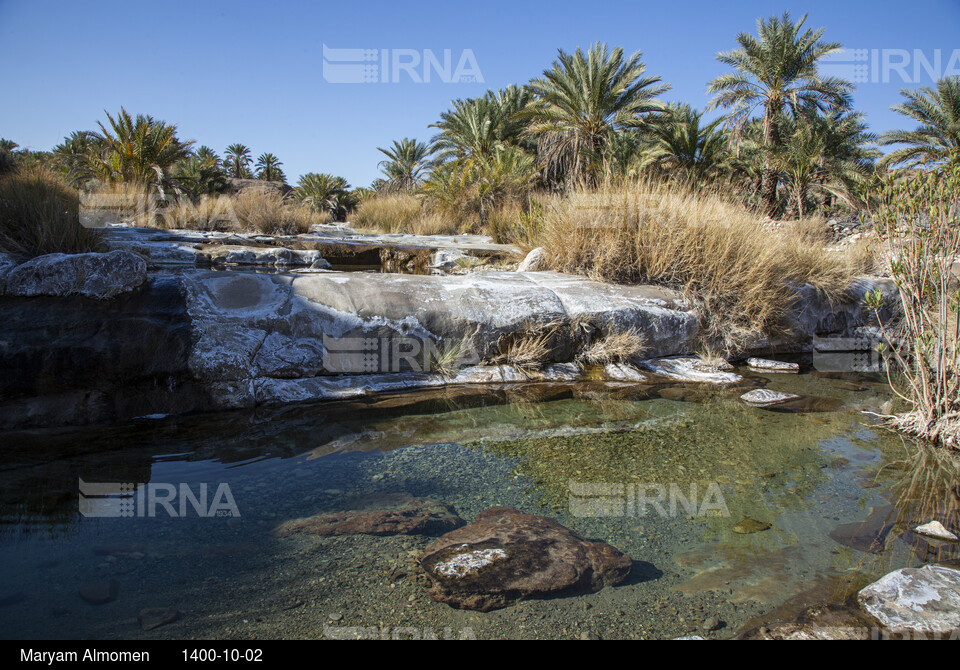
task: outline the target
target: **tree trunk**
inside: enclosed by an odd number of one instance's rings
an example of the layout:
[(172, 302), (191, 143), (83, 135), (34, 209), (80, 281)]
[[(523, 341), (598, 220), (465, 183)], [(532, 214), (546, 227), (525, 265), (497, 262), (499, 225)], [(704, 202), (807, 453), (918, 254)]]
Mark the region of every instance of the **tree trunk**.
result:
[(763, 148), (764, 162), (762, 173), (761, 197), (764, 214), (772, 218), (776, 217), (778, 206), (777, 191), (779, 179), (774, 164), (774, 153), (779, 149), (781, 142), (779, 130), (776, 121), (776, 110), (768, 104), (765, 111), (764, 128), (764, 144)]

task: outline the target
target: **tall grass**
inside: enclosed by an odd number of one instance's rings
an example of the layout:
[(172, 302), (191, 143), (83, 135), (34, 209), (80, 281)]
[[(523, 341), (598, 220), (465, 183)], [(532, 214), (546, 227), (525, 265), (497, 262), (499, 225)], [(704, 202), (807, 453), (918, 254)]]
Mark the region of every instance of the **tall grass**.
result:
[(448, 235), (464, 232), (456, 219), (435, 208), (427, 208), (420, 197), (410, 194), (391, 194), (372, 196), (361, 203), (351, 218), (351, 223), (358, 229), (392, 234), (403, 233), (425, 235), (443, 234)]
[(84, 207), (116, 209), (118, 220), (126, 220), (138, 226), (172, 229), (287, 235), (307, 233), (313, 225), (329, 223), (332, 217), (329, 212), (316, 210), (285, 198), (276, 190), (265, 188), (247, 188), (235, 195), (206, 195), (195, 202), (188, 197), (160, 196), (150, 187), (128, 182), (115, 182), (97, 187), (94, 191), (82, 193), (81, 198)]
[(753, 213), (723, 200), (718, 195), (649, 181), (639, 181), (579, 192), (549, 200), (545, 208), (541, 240), (547, 263), (554, 270), (583, 274), (607, 282), (664, 284), (683, 291), (697, 306), (701, 315), (703, 346), (730, 353), (740, 349), (759, 337), (785, 334), (785, 318), (797, 299), (795, 285), (810, 283), (831, 300), (839, 299), (853, 277), (845, 260), (827, 252), (825, 243), (800, 227), (771, 228)]
[(50, 253), (77, 253), (98, 250), (102, 244), (101, 236), (97, 231), (83, 227), (79, 220), (79, 200), (77, 192), (61, 178), (41, 168), (23, 170), (0, 177), (0, 250), (22, 260)]
[(295, 235), (309, 232), (312, 225), (329, 223), (333, 215), (326, 211), (320, 211), (302, 204), (287, 203), (283, 196), (275, 191), (263, 189), (251, 189), (240, 192), (232, 201), (237, 220), (237, 226), (242, 230), (248, 231), (252, 230), (265, 234)]

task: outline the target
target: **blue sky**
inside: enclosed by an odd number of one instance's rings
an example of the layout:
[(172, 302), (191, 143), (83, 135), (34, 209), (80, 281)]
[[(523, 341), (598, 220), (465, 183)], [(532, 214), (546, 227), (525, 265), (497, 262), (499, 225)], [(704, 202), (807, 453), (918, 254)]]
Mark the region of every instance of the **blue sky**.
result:
[[(933, 83), (925, 67), (913, 72), (918, 52), (940, 74), (960, 74), (960, 0), (889, 1), (809, 0), (802, 2), (737, 1), (523, 2), (284, 2), (199, 0), (152, 3), (105, 1), (0, 0), (0, 135), (32, 149), (49, 149), (74, 129), (94, 129), (104, 110), (148, 113), (179, 126), (181, 136), (221, 151), (230, 143), (243, 142), (256, 154), (268, 151), (278, 155), (291, 182), (306, 171), (331, 172), (345, 176), (354, 185), (367, 185), (378, 175), (379, 147), (405, 136), (428, 140), (434, 132), (428, 127), (453, 100), (536, 77), (554, 60), (558, 48), (569, 50), (598, 40), (643, 53), (648, 70), (674, 87), (664, 98), (707, 105), (706, 83), (725, 69), (713, 59), (717, 51), (732, 49), (738, 31), (754, 32), (756, 19), (788, 9), (796, 17), (809, 13), (808, 26), (827, 28), (826, 38), (864, 51), (867, 82), (859, 84), (854, 99), (876, 132), (903, 125), (889, 107), (899, 101), (899, 89)], [(442, 82), (432, 69), (431, 83), (414, 83), (406, 71), (395, 72), (398, 82), (374, 83), (332, 83), (324, 79), (323, 45), (332, 48), (391, 50), (389, 58), (425, 58), (428, 50), (440, 59), (449, 48), (453, 67), (469, 49), (484, 81)], [(889, 65), (907, 58), (907, 80)], [(852, 54), (836, 67), (853, 67)]]

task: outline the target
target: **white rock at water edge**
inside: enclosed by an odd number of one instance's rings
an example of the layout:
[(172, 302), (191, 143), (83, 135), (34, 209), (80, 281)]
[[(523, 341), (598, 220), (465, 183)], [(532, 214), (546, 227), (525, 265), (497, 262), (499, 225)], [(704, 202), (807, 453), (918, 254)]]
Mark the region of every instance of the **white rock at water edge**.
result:
[(760, 358), (748, 358), (747, 363), (748, 367), (757, 371), (799, 373), (799, 364)]
[(135, 289), (147, 280), (147, 264), (143, 257), (130, 251), (116, 250), (104, 253), (93, 252), (74, 254), (55, 253), (39, 256), (9, 269), (5, 274), (3, 290), (6, 294), (23, 297), (80, 295), (84, 297), (102, 300), (110, 299)]
[(960, 631), (960, 571), (942, 566), (928, 565), (919, 568), (906, 568), (889, 574), (859, 592), (858, 601), (862, 609), (875, 618), (884, 629), (897, 634), (940, 635), (950, 635)]
[(938, 539), (955, 542), (958, 541), (958, 536), (951, 532), (938, 521), (935, 520), (915, 528), (913, 532), (926, 536)]

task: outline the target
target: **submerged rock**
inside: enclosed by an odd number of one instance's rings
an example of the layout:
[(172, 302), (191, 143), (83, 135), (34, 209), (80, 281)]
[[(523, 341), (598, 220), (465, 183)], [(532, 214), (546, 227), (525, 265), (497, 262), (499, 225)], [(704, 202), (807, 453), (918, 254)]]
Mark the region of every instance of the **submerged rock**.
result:
[(926, 524), (917, 527), (913, 530), (918, 534), (942, 540), (955, 542), (958, 541), (958, 537), (947, 529), (938, 521), (934, 520)]
[(96, 605), (106, 604), (115, 600), (119, 593), (119, 582), (114, 579), (107, 579), (82, 586), (79, 590), (79, 594), (82, 599), (91, 604)]
[(919, 568), (906, 568), (889, 574), (859, 592), (858, 601), (861, 607), (878, 621), (883, 628), (893, 633), (906, 634), (949, 634), (960, 630), (960, 571), (942, 566), (929, 565)]
[(895, 512), (889, 505), (875, 510), (864, 522), (855, 522), (839, 525), (829, 533), (830, 538), (843, 545), (867, 553), (878, 553), (882, 551), (886, 543), (887, 538), (894, 525)]
[(77, 295), (101, 300), (105, 300), (133, 290), (145, 282), (147, 278), (147, 265), (143, 257), (131, 252), (118, 250), (105, 253), (62, 254), (58, 253), (40, 256), (14, 267), (5, 274), (3, 285), (4, 293), (8, 295), (29, 297), (38, 296), (60, 296)]
[(750, 368), (757, 371), (773, 372), (799, 373), (799, 365), (795, 363), (791, 363), (759, 358), (749, 358), (746, 363)]
[(758, 521), (750, 518), (747, 518), (736, 524), (732, 529), (734, 533), (741, 534), (751, 534), (764, 531), (769, 529), (773, 526), (770, 523)]
[(426, 547), (420, 562), (432, 583), (430, 594), (434, 599), (458, 608), (486, 611), (502, 608), (522, 599), (595, 591), (624, 582), (630, 573), (632, 562), (629, 557), (606, 543), (588, 541), (551, 519), (521, 513), (511, 508), (495, 507), (481, 513), (472, 524), (446, 534)]
[(299, 533), (323, 536), (362, 534), (383, 536), (390, 535), (438, 535), (463, 525), (463, 521), (447, 505), (431, 499), (417, 498), (402, 493), (398, 494), (374, 494), (355, 498), (347, 502), (346, 508), (342, 511), (323, 513), (309, 517), (287, 521), (276, 528), (272, 533), (277, 537), (285, 537)]
[(755, 389), (740, 396), (741, 400), (747, 404), (754, 407), (767, 407), (781, 405), (788, 402), (799, 400), (801, 396), (764, 389)]
[(778, 622), (751, 629), (737, 635), (735, 639), (744, 640), (866, 640), (871, 639), (876, 624), (854, 607), (836, 605), (810, 607), (790, 622)]
[(176, 608), (162, 607), (157, 608), (146, 608), (141, 610), (138, 615), (138, 620), (143, 631), (149, 631), (164, 625), (175, 622), (179, 617), (179, 612)]

